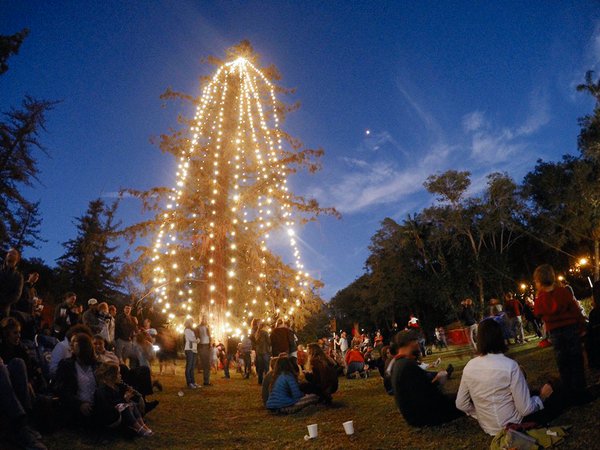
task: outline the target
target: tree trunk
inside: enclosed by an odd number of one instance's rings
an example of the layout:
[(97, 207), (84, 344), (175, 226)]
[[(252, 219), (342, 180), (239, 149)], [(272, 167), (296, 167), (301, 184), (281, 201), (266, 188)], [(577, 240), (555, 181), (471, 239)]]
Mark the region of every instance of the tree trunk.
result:
[(600, 239), (596, 238), (595, 240), (594, 238), (594, 273), (593, 271), (594, 282), (596, 282), (600, 280)]
[(479, 292), (479, 296), (481, 308), (482, 314), (486, 306), (485, 305), (484, 286), (483, 279), (481, 275), (482, 274), (477, 274), (477, 283)]

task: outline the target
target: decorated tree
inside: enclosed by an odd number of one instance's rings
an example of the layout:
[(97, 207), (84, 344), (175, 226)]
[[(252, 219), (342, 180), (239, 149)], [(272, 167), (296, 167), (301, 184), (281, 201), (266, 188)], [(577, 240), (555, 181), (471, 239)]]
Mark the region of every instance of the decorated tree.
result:
[[(155, 233), (154, 245), (144, 247), (139, 261), (144, 263), (144, 278), (152, 281), (155, 305), (181, 330), (182, 319), (207, 317), (217, 335), (246, 333), (253, 317), (272, 321), (279, 316), (302, 328), (309, 314), (319, 310), (318, 281), (312, 278), (302, 262), (296, 234), (299, 226), (323, 213), (337, 214), (336, 210), (321, 208), (317, 202), (294, 194), (288, 187), (288, 177), (302, 167), (314, 172), (320, 168), (316, 162), (324, 151), (304, 148), (302, 143), (282, 130), (281, 125), (286, 113), (296, 108), (278, 101), (276, 93), (289, 93), (275, 83), (281, 79), (275, 67), (260, 68), (259, 58), (247, 41), (228, 50), (225, 62), (211, 57), (209, 62), (219, 66), (213, 76), (205, 79), (200, 99), (167, 90), (164, 98), (192, 101), (196, 106), (196, 113), (192, 120), (182, 120), (185, 129), (161, 137), (161, 149), (178, 157), (176, 188), (156, 188), (146, 192), (128, 191), (143, 200), (146, 207), (155, 213), (152, 218), (125, 230), (131, 239), (150, 233)], [(283, 238), (289, 242), (293, 260), (289, 265), (273, 251)]]

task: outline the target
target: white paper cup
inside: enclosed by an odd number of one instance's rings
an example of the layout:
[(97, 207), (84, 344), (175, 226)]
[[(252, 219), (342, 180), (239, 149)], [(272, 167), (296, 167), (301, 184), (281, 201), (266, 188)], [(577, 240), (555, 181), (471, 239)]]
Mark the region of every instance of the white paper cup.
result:
[(343, 423), (344, 430), (347, 435), (353, 435), (354, 433), (353, 421), (351, 420)]
[(317, 438), (318, 434), (318, 424), (312, 424), (307, 426), (308, 430), (309, 436), (311, 439)]

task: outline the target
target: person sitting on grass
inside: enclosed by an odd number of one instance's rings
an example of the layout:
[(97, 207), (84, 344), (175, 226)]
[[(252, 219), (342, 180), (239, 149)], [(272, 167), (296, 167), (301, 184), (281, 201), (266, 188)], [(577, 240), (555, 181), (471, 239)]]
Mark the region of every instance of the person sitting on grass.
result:
[(149, 436), (154, 435), (152, 431), (143, 421), (144, 402), (141, 395), (131, 387), (123, 383), (118, 365), (113, 363), (103, 363), (95, 371), (98, 386), (95, 392), (95, 412), (98, 419), (104, 426), (110, 429), (114, 429), (120, 427), (124, 427), (134, 432), (139, 436)]
[[(267, 402), (269, 397), (271, 385), (273, 378), (274, 369), (279, 357), (272, 357), (270, 361), (269, 371), (264, 375), (261, 392), (262, 396), (263, 405), (266, 407)], [(280, 354), (285, 356), (287, 358), (287, 354)]]
[(366, 378), (369, 376), (365, 370), (365, 361), (362, 353), (360, 352), (358, 343), (356, 344), (345, 354), (345, 360), (347, 368), (346, 375), (347, 378), (350, 379), (358, 377), (362, 377)]
[(2, 417), (8, 419), (7, 428), (10, 433), (10, 437), (13, 442), (21, 447), (28, 449), (46, 450), (46, 446), (42, 443), (40, 433), (29, 425), (29, 417), (33, 411), (33, 397), (28, 385), (28, 380), (26, 367), (22, 360), (15, 359), (9, 366), (0, 357), (0, 410), (2, 413)]
[(270, 384), (270, 391), (266, 406), (271, 412), (282, 414), (292, 414), (310, 405), (316, 404), (320, 398), (316, 395), (312, 394), (304, 395), (300, 389), (297, 378), (297, 373), (294, 369), (291, 362), (290, 357), (280, 356), (277, 360), (273, 374), (273, 378)]
[(393, 344), (397, 350), (391, 375), (391, 382), (397, 406), (406, 421), (410, 425), (419, 427), (430, 425), (437, 425), (448, 422), (463, 415), (454, 405), (454, 400), (440, 391), (437, 385), (438, 377), (430, 378), (425, 370), (419, 367), (418, 359), (421, 354), (418, 341), (419, 335), (412, 330), (406, 330), (397, 334), (393, 339)]
[(308, 344), (308, 370), (303, 372), (307, 383), (301, 383), (300, 388), (306, 394), (315, 394), (319, 396), (319, 400), (326, 404), (330, 404), (332, 400), (332, 394), (338, 391), (338, 379), (337, 372), (335, 368), (335, 363), (327, 356), (319, 345), (315, 343)]
[(93, 411), (94, 395), (96, 387), (96, 381), (94, 372), (98, 365), (95, 356), (91, 338), (88, 334), (78, 333), (71, 338), (72, 356), (60, 361), (56, 374), (54, 386), (55, 391), (59, 398), (62, 410), (70, 419), (73, 423), (85, 425), (91, 424)]
[(97, 361), (100, 363), (110, 363), (120, 365), (120, 375), (125, 383), (133, 387), (136, 391), (140, 392), (144, 400), (146, 407), (146, 414), (153, 409), (159, 404), (159, 400), (149, 401), (145, 397), (154, 393), (154, 386), (161, 392), (163, 388), (162, 385), (158, 380), (152, 381), (151, 373), (149, 368), (145, 366), (140, 366), (131, 369), (124, 364), (120, 364), (119, 360), (115, 353), (106, 350), (106, 342), (102, 336), (96, 335), (93, 339), (93, 344)]
[(468, 362), (464, 369), (456, 400), (456, 408), (477, 419), (483, 431), (494, 436), (510, 423), (534, 422), (542, 425), (558, 415), (561, 409), (559, 397), (553, 394), (553, 387), (547, 383), (541, 388), (539, 396), (532, 396), (522, 371), (516, 361), (505, 356), (503, 352), (507, 350), (501, 325), (488, 318), (479, 324), (477, 335), (480, 355)]

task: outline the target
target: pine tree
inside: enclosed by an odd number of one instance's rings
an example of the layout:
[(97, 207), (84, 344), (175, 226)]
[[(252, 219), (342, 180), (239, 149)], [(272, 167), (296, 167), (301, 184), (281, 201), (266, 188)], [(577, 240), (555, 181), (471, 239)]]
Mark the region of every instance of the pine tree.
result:
[[(13, 108), (3, 114), (4, 118), (0, 122), (0, 248), (4, 249), (10, 246), (23, 247), (36, 247), (36, 242), (40, 240), (39, 231), (41, 221), (38, 211), (38, 203), (30, 201), (23, 196), (21, 190), (25, 186), (32, 186), (37, 179), (39, 172), (35, 151), (47, 152), (38, 140), (40, 132), (44, 130), (46, 113), (54, 107), (55, 102), (39, 100), (26, 96), (20, 108)], [(29, 31), (25, 29), (11, 36), (0, 36), (0, 76), (8, 70), (7, 62), (10, 56), (17, 54), (21, 45)]]
[(108, 206), (100, 199), (90, 201), (87, 211), (82, 217), (76, 219), (78, 233), (77, 237), (64, 243), (65, 253), (57, 260), (59, 272), (64, 282), (82, 299), (96, 298), (101, 301), (120, 301), (124, 295), (119, 291), (118, 273), (119, 275), (120, 260), (114, 253), (117, 247), (111, 244), (116, 234), (119, 224), (115, 222), (116, 204)]
[[(313, 172), (319, 169), (317, 161), (324, 150), (305, 149), (300, 141), (284, 132), (280, 127), (285, 114), (295, 108), (277, 100), (275, 93), (291, 92), (276, 85), (280, 77), (275, 67), (261, 68), (258, 57), (248, 42), (243, 42), (227, 51), (226, 62), (210, 57), (209, 61), (219, 67), (213, 77), (205, 79), (202, 95), (199, 99), (169, 91), (162, 97), (194, 101), (197, 107), (196, 117), (183, 123), (190, 129), (161, 136), (161, 149), (178, 157), (177, 188), (157, 188), (144, 192), (128, 191), (143, 200), (146, 208), (155, 212), (154, 218), (125, 230), (132, 239), (155, 231), (157, 235), (153, 247), (146, 247), (141, 259), (146, 262), (146, 276), (153, 280), (157, 305), (176, 324), (184, 317), (208, 316), (218, 335), (244, 332), (253, 318), (272, 320), (279, 317), (290, 320), (299, 329), (310, 314), (319, 310), (321, 301), (317, 293), (321, 283), (310, 277), (302, 262), (295, 234), (298, 226), (324, 213), (338, 215), (334, 209), (321, 208), (316, 201), (297, 196), (288, 189), (287, 177), (303, 167)], [(272, 251), (271, 240), (284, 238), (289, 241), (294, 259), (293, 265), (287, 264)]]

